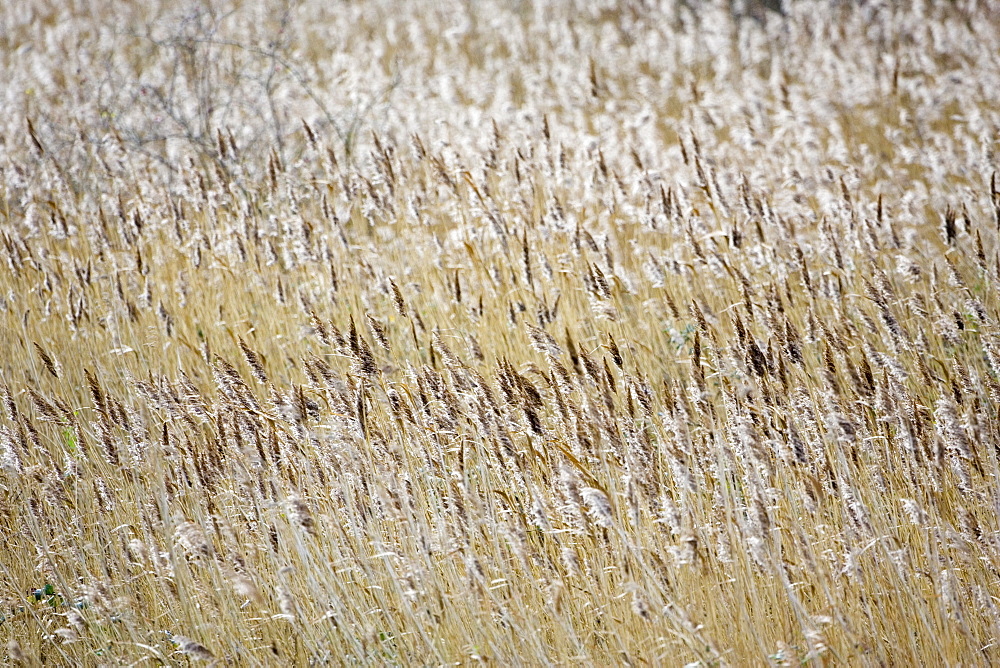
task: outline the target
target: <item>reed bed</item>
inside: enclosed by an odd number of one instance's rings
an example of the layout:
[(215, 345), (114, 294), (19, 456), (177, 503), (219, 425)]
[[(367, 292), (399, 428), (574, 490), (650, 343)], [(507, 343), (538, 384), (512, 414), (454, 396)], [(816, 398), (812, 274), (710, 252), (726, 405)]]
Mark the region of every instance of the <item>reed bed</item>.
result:
[(164, 3), (143, 8), (29, 1), (0, 8), (0, 109), (0, 399), (0, 636), (12, 665), (430, 665), (984, 665), (999, 661), (1000, 372), (999, 7), (995, 2), (844, 3), (788, 1), (782, 13), (762, 3)]

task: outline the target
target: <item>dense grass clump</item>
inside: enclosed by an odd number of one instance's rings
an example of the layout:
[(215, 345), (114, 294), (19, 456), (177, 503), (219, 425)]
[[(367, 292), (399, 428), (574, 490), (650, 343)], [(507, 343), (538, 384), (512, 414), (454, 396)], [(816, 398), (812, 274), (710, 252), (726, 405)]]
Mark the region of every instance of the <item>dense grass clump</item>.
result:
[(289, 665), (585, 664), (594, 665), (987, 664), (1000, 661), (1000, 412), (1000, 196), (996, 176), (1000, 119), (1000, 7), (994, 2), (838, 3), (685, 3), (197, 2), (126, 8), (119, 3), (30, 2), (0, 8), (0, 351), (0, 634), (10, 663)]

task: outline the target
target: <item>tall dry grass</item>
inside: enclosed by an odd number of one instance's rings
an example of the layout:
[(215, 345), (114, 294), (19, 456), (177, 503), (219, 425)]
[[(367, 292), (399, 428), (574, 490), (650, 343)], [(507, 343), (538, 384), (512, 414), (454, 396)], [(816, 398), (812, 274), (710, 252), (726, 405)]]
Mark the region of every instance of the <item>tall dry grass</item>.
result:
[(998, 662), (1000, 373), (997, 135), (1000, 119), (997, 4), (788, 2), (785, 14), (727, 3), (308, 3), (267, 6), (231, 3), (128, 7), (8, 2), (0, 12), (2, 94), (0, 342), (1, 637), (11, 664), (299, 664), (954, 665)]

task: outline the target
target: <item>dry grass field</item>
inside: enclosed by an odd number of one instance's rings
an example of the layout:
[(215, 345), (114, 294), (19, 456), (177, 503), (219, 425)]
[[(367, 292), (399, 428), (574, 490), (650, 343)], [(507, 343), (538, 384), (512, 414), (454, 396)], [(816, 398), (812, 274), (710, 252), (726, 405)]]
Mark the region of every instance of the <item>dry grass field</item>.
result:
[(1000, 57), (1000, 5), (994, 0), (859, 2), (793, 0), (782, 13), (756, 2), (444, 2), (18, 1), (0, 6), (0, 651), (12, 665), (939, 665), (1000, 663)]

